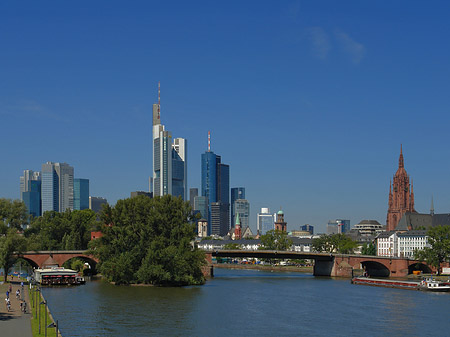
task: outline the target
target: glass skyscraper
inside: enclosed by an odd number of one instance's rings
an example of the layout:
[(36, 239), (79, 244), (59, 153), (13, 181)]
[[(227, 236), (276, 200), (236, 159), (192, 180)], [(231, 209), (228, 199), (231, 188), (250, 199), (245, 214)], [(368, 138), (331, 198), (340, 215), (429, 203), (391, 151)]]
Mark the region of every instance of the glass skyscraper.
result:
[(275, 215), (271, 214), (269, 210), (269, 208), (261, 208), (261, 212), (257, 214), (257, 230), (260, 235), (262, 235), (266, 234), (269, 230), (274, 230)]
[(41, 207), (41, 180), (30, 180), (28, 186), (28, 191), (22, 193), (22, 198), (27, 208), (28, 213), (34, 217), (38, 217), (42, 214)]
[(80, 210), (89, 209), (89, 179), (85, 179), (77, 178), (78, 179), (74, 179), (74, 205), (73, 209), (76, 210)]
[(250, 205), (248, 201), (244, 199), (238, 199), (234, 201), (235, 217), (232, 221), (236, 222), (236, 218), (238, 214), (241, 225), (241, 229), (242, 228), (246, 226), (249, 226), (250, 209)]
[(236, 188), (231, 188), (231, 200), (230, 204), (231, 208), (231, 226), (232, 228), (235, 224), (235, 215), (236, 217), (235, 211), (234, 204), (237, 199), (245, 199), (245, 188), (243, 187), (234, 187)]
[(42, 212), (49, 211), (56, 211), (63, 212), (67, 209), (73, 210), (73, 183), (74, 169), (66, 163), (58, 163), (48, 162), (42, 165), (42, 183), (41, 188)]
[(201, 188), (202, 196), (206, 197), (208, 201), (208, 228), (209, 234), (223, 236), (227, 234), (230, 227), (230, 220), (229, 211), (230, 207), (229, 190), (229, 165), (221, 163), (221, 157), (209, 150), (202, 154), (201, 159), (202, 176), (201, 177)]

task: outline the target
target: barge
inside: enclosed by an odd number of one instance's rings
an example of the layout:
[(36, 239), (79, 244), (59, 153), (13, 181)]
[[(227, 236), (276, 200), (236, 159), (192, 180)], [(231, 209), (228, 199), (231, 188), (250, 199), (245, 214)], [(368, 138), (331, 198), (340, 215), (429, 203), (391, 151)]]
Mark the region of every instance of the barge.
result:
[(390, 280), (391, 279), (378, 279), (366, 277), (354, 277), (351, 281), (352, 284), (358, 284), (376, 286), (396, 288), (402, 289), (419, 290), (438, 292), (450, 292), (450, 283), (438, 281), (432, 278), (428, 278), (424, 279), (420, 282), (414, 281)]

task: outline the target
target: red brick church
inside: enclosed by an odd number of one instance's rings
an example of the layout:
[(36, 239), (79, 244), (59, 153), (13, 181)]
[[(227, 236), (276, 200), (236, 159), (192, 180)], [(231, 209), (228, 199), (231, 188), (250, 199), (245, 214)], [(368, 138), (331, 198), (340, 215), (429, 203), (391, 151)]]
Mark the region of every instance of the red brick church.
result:
[(398, 170), (394, 176), (393, 180), (390, 184), (389, 201), (386, 225), (386, 230), (390, 231), (395, 229), (402, 216), (407, 212), (415, 212), (414, 205), (414, 198), (413, 187), (409, 180), (409, 176), (404, 167), (404, 161), (401, 147)]

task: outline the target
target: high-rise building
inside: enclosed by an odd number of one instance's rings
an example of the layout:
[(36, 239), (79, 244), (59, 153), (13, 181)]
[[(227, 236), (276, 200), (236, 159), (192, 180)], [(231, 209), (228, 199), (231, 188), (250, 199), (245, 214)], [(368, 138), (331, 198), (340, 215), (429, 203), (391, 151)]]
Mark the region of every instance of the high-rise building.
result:
[(307, 224), (300, 226), (300, 230), (302, 231), (309, 232), (312, 236), (314, 233), (314, 226)]
[[(202, 188), (201, 186), (202, 196), (207, 198), (209, 204), (208, 207), (208, 218), (209, 234), (223, 236), (227, 234), (230, 227), (230, 204), (229, 193), (230, 195), (229, 184), (229, 165), (221, 163), (221, 157), (212, 152), (210, 146), (210, 133), (208, 133), (208, 149), (201, 157), (201, 165), (202, 173), (201, 180)], [(214, 205), (214, 213), (212, 207), (213, 203)], [(226, 224), (224, 222), (226, 218)]]
[(180, 138), (175, 138), (172, 147), (172, 195), (177, 196), (181, 196), (183, 200), (187, 200), (187, 143), (186, 139)]
[(233, 206), (234, 206), (235, 212), (235, 217), (234, 222), (238, 221), (236, 220), (239, 215), (240, 222), (241, 228), (244, 228), (249, 226), (250, 209), (250, 205), (248, 201), (249, 200), (241, 199), (236, 199)]
[(190, 205), (193, 210), (195, 210), (194, 205), (194, 198), (198, 196), (198, 188), (191, 188), (189, 191), (189, 197), (190, 195), (189, 199)]
[(23, 200), (27, 208), (28, 214), (29, 214), (35, 217), (42, 215), (41, 204), (41, 180), (30, 180), (27, 187), (29, 189), (26, 191), (21, 193)]
[(89, 179), (85, 179), (78, 178), (74, 179), (74, 205), (73, 209), (76, 210), (81, 210), (88, 209), (89, 207)]
[(101, 211), (102, 207), (102, 205), (107, 204), (107, 200), (105, 198), (99, 197), (94, 197), (90, 196), (89, 199), (89, 209), (93, 210), (95, 213), (99, 213)]
[(243, 187), (234, 187), (236, 188), (231, 188), (231, 200), (230, 204), (231, 208), (231, 226), (234, 226), (235, 224), (235, 218), (236, 214), (235, 213), (234, 204), (237, 199), (245, 199), (245, 188)]
[(273, 214), (270, 213), (269, 208), (261, 208), (261, 212), (257, 214), (257, 231), (259, 235), (263, 235), (267, 233), (269, 231), (274, 229), (274, 223), (275, 219)]
[(207, 221), (208, 219), (208, 201), (207, 197), (201, 196), (195, 196), (194, 199), (194, 205), (193, 209), (195, 213), (196, 212), (200, 213), (201, 218), (202, 218)]
[(407, 212), (416, 212), (414, 208), (414, 199), (413, 186), (409, 182), (409, 176), (404, 167), (404, 160), (402, 152), (402, 145), (401, 147), (398, 170), (394, 176), (392, 186), (390, 182), (390, 185), (388, 207), (386, 226), (386, 230), (389, 231), (394, 230), (402, 217)]
[(40, 181), (41, 179), (41, 172), (35, 172), (32, 170), (24, 170), (24, 174), (20, 178), (20, 200), (24, 200), (22, 198), (22, 193), (25, 192), (30, 191), (30, 182), (33, 181)]
[(73, 210), (74, 194), (73, 189), (74, 177), (74, 169), (66, 163), (58, 163), (48, 162), (42, 165), (42, 184), (41, 188), (42, 208), (42, 212), (49, 211), (56, 211), (63, 212), (67, 209)]
[(153, 105), (153, 127), (152, 131), (153, 163), (153, 176), (151, 180), (153, 183), (152, 191), (154, 196), (163, 196), (169, 194), (182, 197), (186, 201), (187, 193), (187, 140), (182, 138), (176, 138), (173, 142), (171, 132), (165, 130), (165, 126), (161, 124), (160, 111), (160, 86), (158, 83), (158, 103)]
[(341, 234), (346, 233), (350, 231), (350, 220), (337, 219), (336, 221), (338, 228), (338, 233)]

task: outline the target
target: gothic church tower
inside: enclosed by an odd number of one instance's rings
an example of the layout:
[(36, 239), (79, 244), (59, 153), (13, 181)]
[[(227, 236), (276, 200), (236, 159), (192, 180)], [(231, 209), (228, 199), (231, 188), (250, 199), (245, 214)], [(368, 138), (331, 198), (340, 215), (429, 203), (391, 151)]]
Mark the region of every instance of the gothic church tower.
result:
[(392, 186), (390, 183), (389, 199), (386, 225), (387, 225), (386, 231), (390, 231), (395, 229), (402, 216), (407, 212), (415, 212), (414, 205), (414, 197), (413, 188), (409, 181), (409, 177), (404, 167), (404, 161), (401, 147), (398, 170), (394, 176)]

